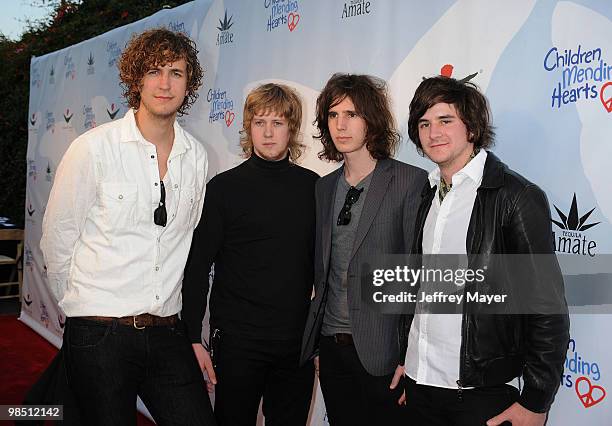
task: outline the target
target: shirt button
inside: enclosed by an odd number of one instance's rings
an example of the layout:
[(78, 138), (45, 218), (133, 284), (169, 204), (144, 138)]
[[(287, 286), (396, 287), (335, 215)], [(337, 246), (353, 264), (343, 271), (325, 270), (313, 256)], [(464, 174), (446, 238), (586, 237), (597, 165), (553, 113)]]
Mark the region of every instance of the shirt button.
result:
[(158, 183), (156, 182), (153, 184), (156, 186), (158, 186)]
[(174, 187), (176, 189), (178, 189), (178, 184), (175, 184)]
[(123, 199), (123, 195), (121, 193), (118, 197), (120, 200)]
[(155, 269), (155, 271), (159, 271), (159, 266), (156, 266)]
[(154, 159), (156, 157), (153, 155), (151, 155), (151, 159)]
[(159, 300), (159, 295), (156, 295), (156, 300)]

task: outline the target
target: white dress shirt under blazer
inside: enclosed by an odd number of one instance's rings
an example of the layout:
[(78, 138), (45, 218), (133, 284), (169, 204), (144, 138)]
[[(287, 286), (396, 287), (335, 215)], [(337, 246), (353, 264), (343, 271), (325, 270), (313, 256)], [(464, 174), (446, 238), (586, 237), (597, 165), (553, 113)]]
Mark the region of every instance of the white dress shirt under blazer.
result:
[(59, 165), (44, 216), (41, 246), (47, 270), (48, 283), (66, 316), (107, 316), (120, 317), (147, 313), (167, 317), (181, 310), (181, 283), (194, 229), (201, 214), (208, 165), (206, 151), (201, 144), (174, 122), (174, 141), (168, 161), (168, 170), (163, 182), (171, 184), (166, 187), (167, 226), (154, 225), (153, 212), (158, 206), (161, 194), (156, 147), (144, 139), (137, 126), (133, 110), (129, 110), (122, 119), (99, 126), (78, 137), (70, 146)]

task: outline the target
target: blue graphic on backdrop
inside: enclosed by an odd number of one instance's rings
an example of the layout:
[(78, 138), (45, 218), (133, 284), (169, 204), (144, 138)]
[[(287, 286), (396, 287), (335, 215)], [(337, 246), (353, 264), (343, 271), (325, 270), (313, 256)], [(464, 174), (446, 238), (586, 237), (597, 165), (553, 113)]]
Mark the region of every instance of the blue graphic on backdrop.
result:
[[(551, 108), (560, 108), (565, 105), (576, 102), (581, 99), (589, 100), (597, 98), (599, 93), (597, 84), (612, 79), (612, 67), (602, 57), (602, 49), (598, 47), (590, 49), (586, 49), (579, 43), (575, 50), (566, 49), (561, 52), (557, 47), (553, 47), (545, 54), (543, 65), (545, 70), (551, 72), (559, 69), (562, 73), (561, 79), (554, 88), (551, 97)], [(607, 105), (603, 98), (603, 90), (607, 85), (601, 87), (602, 101), (609, 113), (612, 108), (612, 99)]]
[(294, 31), (300, 20), (300, 16), (298, 12), (299, 9), (298, 0), (264, 0), (264, 7), (268, 10), (270, 14), (267, 21), (266, 30), (271, 31), (276, 30), (286, 25), (290, 32)]

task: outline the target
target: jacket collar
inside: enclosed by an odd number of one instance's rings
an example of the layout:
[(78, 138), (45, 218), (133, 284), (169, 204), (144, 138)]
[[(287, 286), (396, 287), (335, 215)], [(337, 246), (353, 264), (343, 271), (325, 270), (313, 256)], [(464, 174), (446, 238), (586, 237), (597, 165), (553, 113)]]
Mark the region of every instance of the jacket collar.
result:
[(506, 171), (507, 167), (500, 159), (491, 152), (487, 150), (487, 157), (484, 168), (483, 174), (483, 178), (481, 183), (480, 188), (485, 188), (490, 189), (502, 187), (504, 183), (504, 172)]

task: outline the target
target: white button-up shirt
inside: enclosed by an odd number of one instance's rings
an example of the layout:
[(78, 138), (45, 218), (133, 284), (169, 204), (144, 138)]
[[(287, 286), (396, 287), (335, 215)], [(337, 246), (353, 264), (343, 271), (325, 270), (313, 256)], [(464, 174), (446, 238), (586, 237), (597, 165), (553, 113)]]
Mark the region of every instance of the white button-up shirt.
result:
[(166, 192), (167, 226), (154, 225), (153, 212), (158, 207), (161, 195), (156, 147), (144, 139), (136, 124), (133, 110), (129, 110), (124, 118), (95, 128), (78, 137), (70, 146), (59, 165), (44, 216), (41, 246), (47, 269), (48, 283), (66, 316), (129, 316), (144, 313), (167, 317), (181, 310), (181, 283), (194, 229), (201, 215), (208, 163), (205, 148), (175, 122), (174, 127), (174, 141), (168, 160), (168, 171), (164, 181)]
[[(481, 184), (487, 153), (483, 148), (463, 169), (453, 175), (451, 189), (440, 204), (438, 193), (440, 186), (440, 171), (438, 167), (429, 174), (430, 185), (438, 187), (426, 219), (423, 231), (422, 249), (424, 254), (450, 254), (467, 255), (466, 242), (467, 232), (478, 188)], [(414, 317), (409, 334), (405, 365), (406, 374), (419, 384), (456, 389), (459, 378), (462, 314), (437, 314), (417, 313)]]

